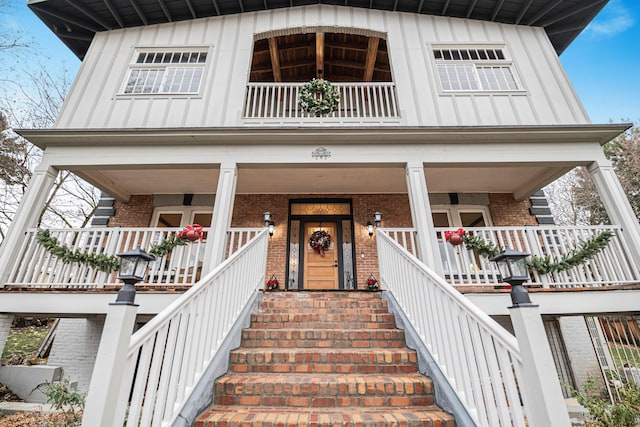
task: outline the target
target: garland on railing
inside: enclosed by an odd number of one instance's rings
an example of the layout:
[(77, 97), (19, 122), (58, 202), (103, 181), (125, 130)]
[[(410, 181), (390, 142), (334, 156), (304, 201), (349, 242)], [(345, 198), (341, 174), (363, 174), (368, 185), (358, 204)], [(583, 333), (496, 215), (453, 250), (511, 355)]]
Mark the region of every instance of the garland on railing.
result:
[(72, 262), (76, 262), (80, 264), (89, 266), (103, 272), (110, 273), (118, 270), (120, 261), (117, 256), (101, 254), (91, 253), (78, 250), (72, 250), (64, 246), (60, 245), (56, 238), (51, 236), (49, 230), (39, 229), (36, 234), (36, 241), (40, 244), (49, 252), (59, 258), (65, 264)]
[[(610, 231), (603, 231), (598, 235), (591, 239), (581, 242), (578, 249), (573, 250), (563, 257), (558, 260), (553, 262), (550, 256), (541, 257), (534, 254), (528, 262), (529, 269), (541, 274), (547, 274), (555, 272), (561, 272), (582, 264), (592, 258), (604, 249), (614, 234)], [(480, 255), (490, 259), (496, 257), (500, 252), (498, 246), (481, 238), (480, 236), (475, 235), (463, 234), (463, 242), (467, 250), (474, 250)]]
[[(36, 241), (44, 247), (47, 251), (60, 259), (65, 264), (73, 262), (94, 268), (102, 272), (109, 273), (117, 271), (121, 260), (115, 255), (107, 255), (77, 250), (72, 250), (60, 244), (56, 238), (51, 236), (49, 230), (43, 229), (39, 229), (36, 234)], [(162, 240), (157, 244), (150, 247), (148, 253), (157, 257), (162, 257), (169, 254), (178, 246), (183, 246), (198, 239), (203, 240), (203, 228), (200, 224), (186, 225), (184, 230), (177, 234), (172, 234)]]

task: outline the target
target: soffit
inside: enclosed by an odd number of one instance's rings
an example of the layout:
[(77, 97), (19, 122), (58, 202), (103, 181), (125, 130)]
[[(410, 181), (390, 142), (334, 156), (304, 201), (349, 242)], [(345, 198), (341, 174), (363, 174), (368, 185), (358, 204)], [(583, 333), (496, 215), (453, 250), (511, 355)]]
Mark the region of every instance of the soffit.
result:
[(28, 6), (81, 60), (86, 53), (95, 33), (114, 29), (143, 26), (208, 17), (316, 4), (327, 4), (471, 19), (520, 25), (543, 27), (557, 52), (561, 53), (580, 33), (606, 4), (609, 0), (343, 0), (288, 0), (68, 0), (28, 0)]

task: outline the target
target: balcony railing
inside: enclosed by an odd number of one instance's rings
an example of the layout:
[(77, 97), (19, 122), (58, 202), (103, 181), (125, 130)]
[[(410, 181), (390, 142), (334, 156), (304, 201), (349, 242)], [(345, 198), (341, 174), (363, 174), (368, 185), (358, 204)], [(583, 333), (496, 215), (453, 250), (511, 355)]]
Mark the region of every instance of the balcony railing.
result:
[[(397, 101), (395, 85), (391, 83), (333, 83), (340, 95), (339, 107), (336, 111), (321, 118), (328, 121), (366, 122), (383, 122), (389, 120), (397, 122), (400, 116)], [(276, 121), (291, 121), (299, 122), (303, 119), (315, 119), (315, 116), (304, 111), (299, 104), (299, 92), (306, 83), (248, 83), (247, 88), (244, 113), (244, 119), (280, 119)]]
[[(540, 226), (538, 227), (491, 227), (465, 228), (465, 232), (475, 235), (502, 248), (509, 247), (516, 250), (539, 256), (548, 256), (556, 260), (566, 257), (571, 251), (579, 250), (581, 243), (595, 237), (604, 231), (611, 231), (614, 235), (604, 249), (595, 256), (581, 265), (561, 272), (546, 274), (533, 273), (532, 282), (545, 287), (568, 288), (591, 287), (637, 283), (640, 279), (638, 268), (632, 260), (625, 238), (619, 226), (584, 226), (562, 227)], [(463, 245), (453, 246), (444, 239), (444, 232), (455, 228), (436, 228), (440, 256), (446, 280), (456, 286), (483, 285), (495, 285), (499, 279), (499, 273), (494, 263), (472, 250), (467, 250)], [(414, 229), (384, 229), (390, 236), (412, 254), (417, 256)]]
[[(36, 239), (36, 229), (30, 229), (26, 234), (6, 285), (11, 287), (72, 288), (93, 288), (119, 284), (114, 273), (107, 273), (76, 263), (66, 263), (46, 250)], [(146, 250), (168, 236), (181, 230), (177, 228), (86, 228), (82, 229), (49, 229), (51, 237), (56, 238), (60, 244), (72, 250), (107, 255), (113, 255), (139, 247)], [(195, 241), (185, 246), (178, 246), (168, 255), (160, 258), (151, 264), (144, 285), (153, 286), (189, 285), (197, 282), (200, 278), (206, 242)], [(228, 231), (227, 242), (227, 258), (248, 243), (262, 229), (254, 228), (235, 228)], [(210, 229), (204, 228), (205, 235)]]

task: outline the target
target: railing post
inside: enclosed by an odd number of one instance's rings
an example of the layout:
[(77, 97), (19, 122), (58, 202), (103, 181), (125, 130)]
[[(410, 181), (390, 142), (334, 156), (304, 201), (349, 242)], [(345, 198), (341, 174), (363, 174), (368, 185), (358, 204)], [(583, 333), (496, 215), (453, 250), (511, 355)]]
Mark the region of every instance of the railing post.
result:
[(521, 303), (514, 301), (514, 305), (508, 308), (515, 333), (519, 345), (522, 362), (522, 374), (523, 380), (521, 384), (525, 405), (528, 409), (527, 414), (531, 427), (570, 427), (570, 422), (560, 384), (538, 305), (529, 302)]
[[(531, 254), (540, 257), (545, 257), (538, 237), (537, 230), (533, 227), (525, 227), (524, 231), (528, 244)], [(548, 274), (536, 274), (544, 288), (548, 288), (550, 283)], [(543, 234), (542, 237), (544, 239), (547, 237)]]
[(124, 363), (126, 360), (138, 308), (138, 304), (114, 302), (110, 304), (106, 317), (92, 376), (83, 417), (82, 427), (114, 427), (124, 414), (118, 414), (117, 408), (121, 407), (118, 402), (125, 375)]

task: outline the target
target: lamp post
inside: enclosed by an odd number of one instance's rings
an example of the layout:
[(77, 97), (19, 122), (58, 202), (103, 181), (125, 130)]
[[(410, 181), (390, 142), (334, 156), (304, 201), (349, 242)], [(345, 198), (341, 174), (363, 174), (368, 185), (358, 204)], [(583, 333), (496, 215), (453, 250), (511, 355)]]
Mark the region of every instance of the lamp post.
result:
[(269, 225), (271, 221), (271, 213), (267, 211), (268, 212), (264, 212), (264, 226), (265, 228), (269, 227)]
[[(118, 391), (122, 389), (126, 373), (122, 366), (126, 362), (130, 342), (136, 319), (138, 306), (135, 302), (135, 284), (143, 280), (150, 261), (155, 260), (155, 257), (138, 248), (116, 255), (121, 258), (119, 268), (118, 279), (124, 282), (123, 288), (119, 291), (115, 302), (109, 304), (104, 325), (85, 406), (82, 426), (87, 427), (115, 425), (115, 421), (120, 416), (124, 417), (124, 405), (119, 405), (118, 396)], [(120, 414), (115, 413), (121, 410)]]
[(503, 281), (511, 285), (511, 299), (514, 307), (518, 307), (524, 305), (532, 305), (529, 295), (523, 284), (530, 279), (528, 266), (525, 258), (531, 254), (516, 251), (506, 247), (499, 255), (492, 259), (497, 265)]
[(529, 295), (523, 284), (530, 279), (526, 257), (530, 255), (507, 248), (491, 260), (496, 263), (503, 281), (508, 283), (512, 286), (511, 295), (512, 306), (508, 307), (511, 320), (520, 351), (522, 379), (520, 385), (524, 391), (523, 396), (526, 405), (531, 408), (528, 415), (532, 425), (551, 427), (569, 427), (570, 423), (555, 365), (538, 305), (531, 302)]
[(120, 305), (125, 304), (129, 305), (134, 304), (135, 296), (135, 284), (143, 280), (147, 270), (149, 262), (155, 260), (155, 256), (148, 254), (139, 247), (123, 253), (115, 254), (121, 258), (120, 263), (119, 270), (117, 278), (125, 283), (118, 293), (116, 300), (114, 304)]

